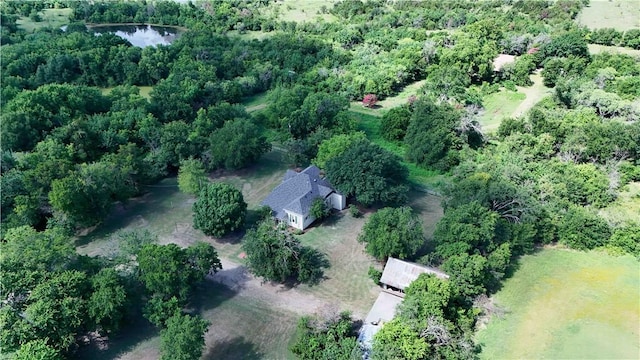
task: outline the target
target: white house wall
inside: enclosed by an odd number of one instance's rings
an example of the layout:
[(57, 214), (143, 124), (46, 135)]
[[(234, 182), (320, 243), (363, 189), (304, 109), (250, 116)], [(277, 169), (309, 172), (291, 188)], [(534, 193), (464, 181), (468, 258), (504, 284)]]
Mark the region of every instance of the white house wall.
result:
[(346, 197), (343, 195), (334, 192), (328, 197), (329, 201), (328, 205), (329, 205), (333, 208), (339, 210), (343, 210), (346, 206)]
[(315, 220), (310, 214), (306, 220), (305, 220), (303, 215), (291, 212), (285, 210), (286, 214), (287, 214), (286, 219), (286, 223), (290, 226), (296, 228), (300, 230), (303, 230)]

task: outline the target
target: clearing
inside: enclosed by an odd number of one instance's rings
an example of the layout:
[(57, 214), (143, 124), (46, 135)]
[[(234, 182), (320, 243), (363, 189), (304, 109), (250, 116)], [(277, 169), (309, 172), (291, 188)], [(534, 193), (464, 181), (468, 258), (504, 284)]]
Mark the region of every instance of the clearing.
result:
[(485, 329), (478, 331), (477, 340), (482, 347), (481, 359), (513, 359), (517, 358), (540, 359), (590, 359), (637, 358), (640, 351), (640, 276), (638, 260), (630, 256), (616, 257), (597, 252), (582, 252), (559, 249), (544, 249), (535, 254), (524, 256), (519, 260), (519, 268), (512, 277), (504, 281), (502, 289), (494, 297), (494, 302), (507, 312), (504, 316), (491, 319)]
[[(336, 0), (306, 0), (302, 1), (296, 0), (283, 0), (280, 2), (275, 2), (271, 10), (277, 16), (280, 21), (305, 22), (316, 21), (331, 21), (335, 20), (335, 17), (327, 12), (333, 8), (333, 6)], [(324, 15), (322, 12), (323, 6), (327, 11)]]
[(623, 54), (632, 56), (640, 59), (640, 50), (637, 50), (629, 48), (616, 46), (610, 46), (595, 44), (589, 44), (588, 47), (591, 54), (599, 54), (605, 52), (616, 54)]
[(517, 92), (502, 89), (500, 91), (484, 97), (483, 102), (484, 111), (481, 114), (479, 120), (483, 130), (488, 133), (496, 131), (504, 118), (516, 118), (524, 115), (538, 102), (550, 94), (552, 90), (544, 86), (542, 77), (539, 70), (530, 75), (533, 85), (528, 87), (523, 87), (517, 86)]
[(377, 102), (375, 108), (368, 108), (363, 106), (361, 101), (352, 101), (351, 103), (350, 110), (353, 111), (376, 116), (381, 116), (388, 110), (395, 107), (403, 105), (408, 103), (408, 99), (413, 95), (419, 95), (419, 91), (427, 80), (419, 80), (406, 85), (402, 90), (395, 95), (386, 98)]
[(608, 28), (613, 28), (622, 31), (634, 28), (640, 28), (640, 2), (635, 0), (590, 0), (590, 5), (584, 8), (576, 19), (578, 23), (591, 29)]
[(20, 17), (16, 22), (17, 26), (29, 33), (33, 32), (38, 29), (48, 27), (59, 28), (69, 23), (69, 17), (72, 13), (72, 9), (67, 8), (65, 9), (45, 9), (37, 13), (41, 16), (41, 21), (37, 22), (34, 21), (28, 17)]
[[(148, 100), (150, 100), (151, 96), (150, 94), (154, 87), (150, 86), (139, 86), (133, 85), (139, 89), (139, 94), (143, 97)], [(101, 91), (103, 95), (107, 95), (110, 94), (113, 89), (113, 87), (108, 87), (104, 88), (100, 88)]]
[[(315, 313), (319, 308), (338, 303), (340, 309), (350, 310), (356, 318), (364, 318), (381, 290), (368, 278), (367, 270), (375, 261), (364, 252), (364, 245), (357, 242), (357, 236), (368, 216), (353, 219), (346, 210), (318, 225), (313, 226), (299, 237), (302, 243), (318, 248), (329, 256), (331, 267), (326, 272), (326, 280), (313, 287), (303, 285), (291, 288), (276, 284), (264, 283), (247, 272), (239, 256), (241, 252), (241, 232), (219, 239), (208, 237), (192, 227), (192, 206), (194, 198), (178, 191), (175, 178), (170, 178), (150, 187), (148, 193), (117, 207), (113, 214), (103, 225), (77, 240), (78, 250), (81, 254), (110, 256), (118, 252), (119, 242), (114, 235), (118, 230), (147, 229), (158, 235), (160, 244), (175, 243), (185, 247), (199, 240), (209, 242), (216, 248), (223, 264), (223, 270), (216, 274), (197, 291), (191, 308), (213, 324), (205, 335), (206, 341), (205, 359), (223, 358), (227, 359), (292, 358), (288, 348), (295, 333), (297, 320), (301, 315)], [(255, 209), (271, 190), (280, 183), (287, 168), (281, 151), (275, 150), (263, 157), (259, 163), (247, 169), (232, 172), (220, 171), (210, 174), (214, 180), (230, 183), (241, 189), (249, 209), (247, 224), (255, 221)], [(158, 357), (159, 337), (157, 329), (141, 323), (111, 341), (108, 349), (83, 348), (81, 356), (89, 358), (153, 359)], [(413, 192), (411, 203), (423, 220), (427, 238), (431, 237), (435, 224), (442, 216), (439, 197), (420, 192)]]
[(622, 191), (618, 192), (618, 197), (615, 202), (600, 210), (599, 214), (611, 224), (616, 226), (625, 224), (636, 223), (640, 224), (640, 197), (640, 182), (631, 182), (622, 188)]

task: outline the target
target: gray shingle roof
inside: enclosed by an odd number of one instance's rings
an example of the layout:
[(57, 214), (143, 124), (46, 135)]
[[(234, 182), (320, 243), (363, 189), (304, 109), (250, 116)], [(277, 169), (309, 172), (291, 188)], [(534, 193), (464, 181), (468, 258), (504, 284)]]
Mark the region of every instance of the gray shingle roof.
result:
[(291, 170), (287, 171), (284, 177), (283, 182), (274, 189), (261, 204), (268, 206), (273, 210), (277, 219), (284, 219), (286, 214), (285, 209), (289, 211), (303, 215), (307, 215), (314, 200), (319, 197), (324, 199), (330, 194), (335, 191), (328, 182), (320, 177), (320, 169), (312, 165), (299, 173)]

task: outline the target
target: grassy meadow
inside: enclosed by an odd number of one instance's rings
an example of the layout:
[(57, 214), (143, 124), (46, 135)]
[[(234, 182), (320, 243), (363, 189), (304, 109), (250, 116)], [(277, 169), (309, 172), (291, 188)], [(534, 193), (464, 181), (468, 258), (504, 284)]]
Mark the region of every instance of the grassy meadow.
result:
[(590, 0), (590, 4), (581, 11), (577, 18), (578, 23), (591, 29), (606, 28), (612, 28), (623, 31), (634, 28), (640, 28), (640, 2), (633, 0)]
[(29, 33), (41, 28), (50, 27), (58, 28), (69, 23), (69, 17), (72, 13), (72, 9), (45, 9), (37, 13), (41, 16), (41, 21), (36, 22), (28, 17), (20, 17), (16, 22), (18, 27)]
[(507, 312), (502, 318), (493, 317), (484, 328), (477, 333), (477, 341), (482, 346), (481, 359), (637, 359), (640, 352), (640, 268), (638, 260), (630, 256), (614, 257), (598, 252), (580, 252), (561, 249), (544, 249), (535, 254), (522, 257), (519, 262), (519, 268), (514, 275), (503, 283), (503, 288), (494, 296), (495, 304)]

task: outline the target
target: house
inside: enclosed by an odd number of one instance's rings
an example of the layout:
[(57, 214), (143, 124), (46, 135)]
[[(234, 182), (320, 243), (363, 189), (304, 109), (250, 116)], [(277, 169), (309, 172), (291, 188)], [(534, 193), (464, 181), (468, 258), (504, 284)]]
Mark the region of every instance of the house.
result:
[(328, 207), (339, 210), (343, 210), (346, 206), (346, 196), (338, 192), (332, 187), (328, 181), (321, 177), (320, 169), (313, 164), (299, 173), (291, 170), (287, 171), (284, 177), (283, 182), (274, 189), (261, 204), (271, 208), (276, 219), (298, 229), (303, 230), (309, 226), (315, 219), (310, 213), (311, 206), (316, 199), (321, 199), (326, 203)]
[(404, 294), (404, 290), (423, 273), (432, 274), (441, 279), (449, 279), (448, 275), (437, 269), (410, 262), (404, 261), (394, 258), (389, 258), (385, 266), (380, 282), (384, 290), (379, 295), (366, 318), (362, 327), (359, 333), (358, 341), (365, 352), (365, 359), (369, 358), (374, 335), (379, 331), (386, 322), (390, 321), (394, 318), (397, 307), (402, 301)]

